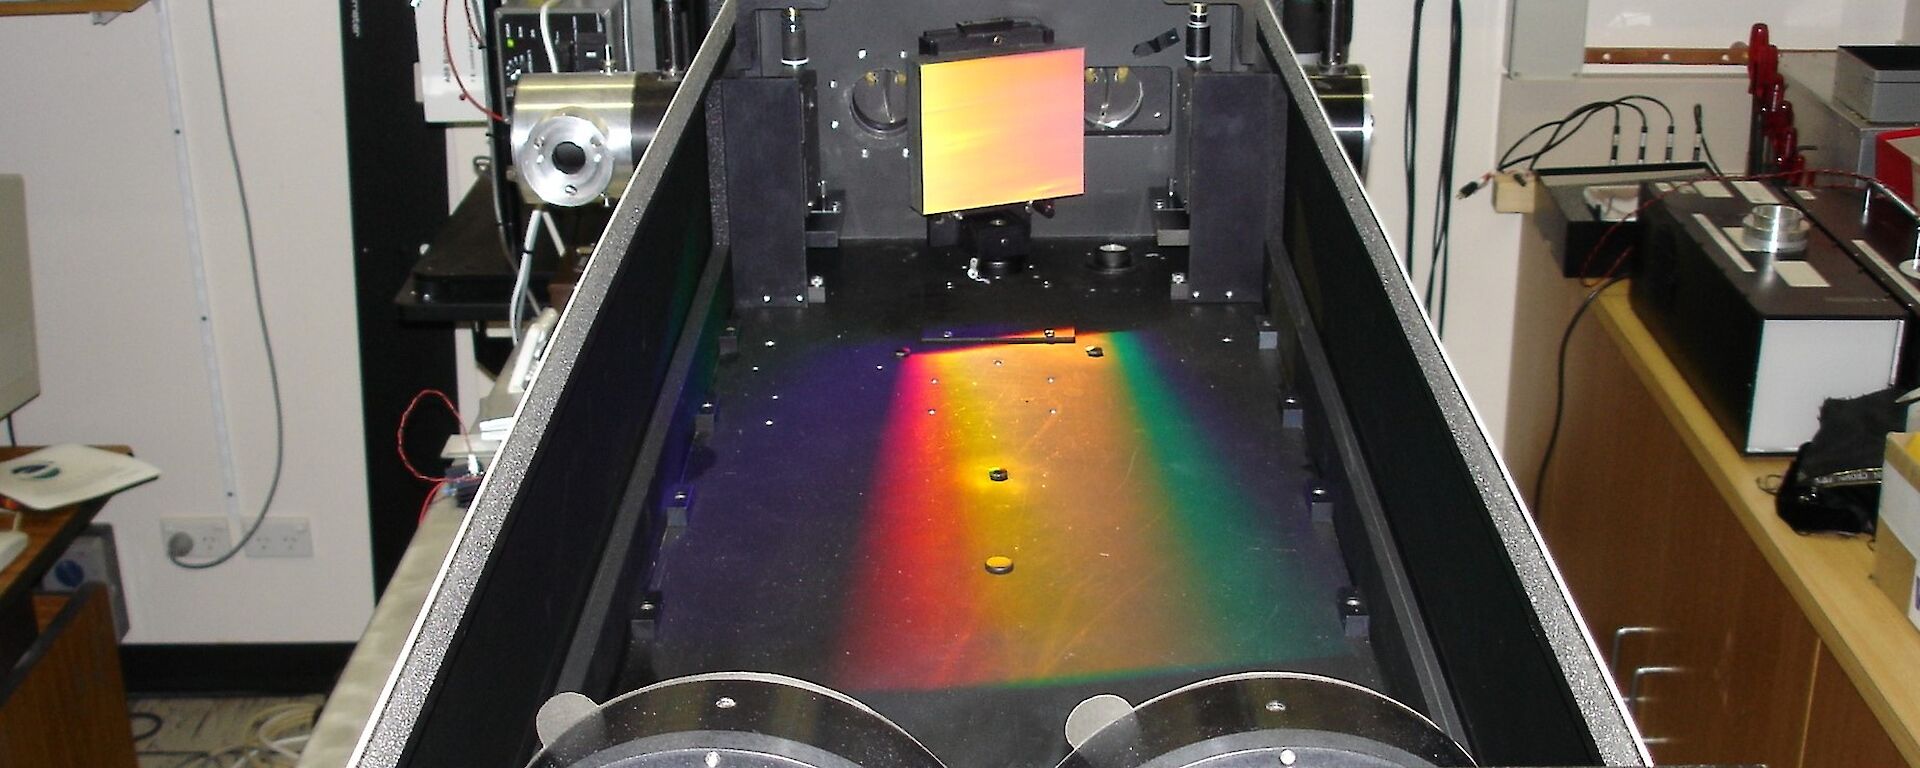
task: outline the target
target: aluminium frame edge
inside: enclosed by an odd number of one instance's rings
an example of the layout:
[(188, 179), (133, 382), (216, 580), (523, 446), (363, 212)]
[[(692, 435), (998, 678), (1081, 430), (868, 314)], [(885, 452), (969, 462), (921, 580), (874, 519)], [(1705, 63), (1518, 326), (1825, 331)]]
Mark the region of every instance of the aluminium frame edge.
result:
[(1461, 456), (1534, 612), (1603, 764), (1612, 766), (1651, 765), (1652, 760), (1599, 653), (1550, 553), (1480, 418), (1465, 393), (1457, 373), (1396, 258), (1357, 171), (1333, 134), (1330, 120), (1295, 57), (1272, 0), (1248, 0), (1239, 6), (1255, 16), (1259, 31), (1282, 61), (1275, 62), (1292, 99), (1302, 107), (1308, 132), (1323, 162), (1348, 172), (1331, 174), (1400, 326), (1439, 405)]
[(673, 96), (652, 141), (636, 165), (634, 175), (555, 329), (542, 369), (516, 410), (514, 427), (488, 471), (436, 577), (400, 655), (380, 694), (347, 764), (356, 768), (391, 768), (401, 762), (487, 565), (529, 468), (615, 274), (623, 262), (677, 147), (703, 100), (731, 39), (738, 0), (723, 0), (706, 37)]

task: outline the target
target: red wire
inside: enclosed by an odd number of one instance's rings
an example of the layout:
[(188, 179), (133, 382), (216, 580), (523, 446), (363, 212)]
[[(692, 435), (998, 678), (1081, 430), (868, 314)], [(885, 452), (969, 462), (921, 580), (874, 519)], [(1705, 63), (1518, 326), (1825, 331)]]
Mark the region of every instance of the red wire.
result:
[[(1655, 196), (1607, 229), (1583, 259), (1578, 274), (1585, 274), (1593, 259), (1620, 228), (1656, 203), (1685, 186), (1705, 181), (1752, 181), (1799, 177), (1806, 182), (1819, 175), (1836, 175), (1867, 182), (1876, 181), (1872, 177), (1850, 171), (1835, 169), (1816, 169), (1787, 171), (1763, 174), (1730, 176), (1714, 175), (1674, 183), (1672, 188)], [(1625, 261), (1632, 248), (1627, 248), (1597, 281), (1589, 282), (1582, 277), (1582, 287), (1591, 288), (1611, 278), (1613, 274)]]
[(1622, 252), (1608, 268), (1605, 274), (1601, 279), (1602, 283), (1612, 278), (1613, 274), (1628, 260), (1635, 249), (1632, 245), (1622, 250)]
[[(1655, 196), (1638, 207), (1625, 217), (1617, 221), (1604, 231), (1593, 247), (1584, 257), (1576, 274), (1585, 275), (1594, 257), (1602, 250), (1604, 246), (1621, 227), (1630, 221), (1637, 220), (1638, 216), (1656, 203), (1678, 190), (1682, 184), (1675, 184), (1672, 188)], [(1614, 270), (1625, 260), (1626, 254), (1631, 252), (1632, 248), (1628, 248), (1598, 280), (1590, 283), (1587, 278), (1581, 278), (1581, 287), (1591, 288), (1610, 279)], [(1707, 180), (1719, 180), (1716, 178)]]
[(449, 24), (450, 10), (452, 2), (461, 2), (463, 6), (463, 13), (467, 14), (471, 26), (470, 8), (466, 4), (467, 0), (443, 0), (442, 26), (443, 48), (445, 59), (452, 77), (460, 91), (462, 100), (466, 101), (492, 120), (503, 123), (509, 122), (506, 118), (494, 111), (474, 98), (465, 85), (453, 56), (451, 48)]
[(439, 484), (445, 482), (446, 478), (428, 475), (421, 471), (412, 463), (405, 450), (405, 438), (407, 424), (415, 409), (422, 400), (428, 397), (437, 398), (454, 417), (459, 424), (463, 440), (467, 441), (467, 448), (470, 453), (473, 448), (471, 441), (467, 434), (464, 422), (457, 407), (446, 394), (436, 389), (425, 389), (416, 394), (403, 411), (396, 430), (396, 451), (403, 466), (417, 480)]
[(427, 494), (422, 503), (417, 521), (424, 521), (438, 494), (449, 482), (445, 480), (440, 480), (434, 484)]

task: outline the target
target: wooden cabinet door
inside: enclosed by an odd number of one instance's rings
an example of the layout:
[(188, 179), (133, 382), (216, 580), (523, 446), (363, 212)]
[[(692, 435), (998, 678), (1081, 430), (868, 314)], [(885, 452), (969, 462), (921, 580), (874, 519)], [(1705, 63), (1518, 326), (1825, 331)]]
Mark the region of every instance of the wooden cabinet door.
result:
[(62, 605), (28, 653), (11, 672), (0, 676), (0, 766), (33, 766), (37, 768), (132, 768), (137, 762), (127, 718), (127, 703), (119, 663), (117, 636), (104, 588), (91, 584)]
[(1818, 654), (1806, 727), (1806, 737), (1800, 768), (1856, 768), (1868, 766), (1900, 766), (1906, 764), (1898, 750), (1832, 654), (1823, 647)]
[(1588, 322), (1576, 334), (1569, 354), (1566, 418), (1537, 517), (1548, 544), (1658, 763), (1763, 763), (1779, 768), (1797, 766), (1817, 637), (1667, 416), (1600, 322)]
[(1648, 636), (1636, 631), (1653, 625), (1657, 618), (1661, 563), (1668, 561), (1671, 538), (1664, 530), (1674, 477), (1672, 464), (1689, 460), (1684, 447), (1672, 442), (1649, 442), (1647, 438), (1671, 430), (1616, 347), (1597, 322), (1590, 319), (1578, 329), (1569, 351), (1566, 412), (1557, 453), (1550, 467), (1544, 495), (1536, 505), (1537, 522), (1566, 583), (1601, 652), (1624, 691), (1627, 672), (1641, 663)]
[(1760, 763), (1781, 768), (1797, 766), (1818, 636), (1697, 463), (1680, 465), (1694, 475), (1674, 484), (1669, 531), (1676, 545), (1673, 556), (1660, 570), (1664, 585), (1657, 624), (1663, 631), (1650, 638), (1648, 662), (1658, 671), (1644, 674), (1636, 711), (1656, 763)]

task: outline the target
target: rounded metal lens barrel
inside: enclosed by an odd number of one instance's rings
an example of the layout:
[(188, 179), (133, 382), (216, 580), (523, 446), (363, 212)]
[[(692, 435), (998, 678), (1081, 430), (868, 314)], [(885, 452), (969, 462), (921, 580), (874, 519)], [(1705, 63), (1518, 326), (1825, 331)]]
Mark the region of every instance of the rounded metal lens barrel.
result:
[(511, 118), (510, 146), (517, 179), (529, 199), (559, 206), (578, 206), (623, 194), (639, 158), (649, 144), (673, 92), (673, 84), (650, 74), (528, 73), (518, 78)]

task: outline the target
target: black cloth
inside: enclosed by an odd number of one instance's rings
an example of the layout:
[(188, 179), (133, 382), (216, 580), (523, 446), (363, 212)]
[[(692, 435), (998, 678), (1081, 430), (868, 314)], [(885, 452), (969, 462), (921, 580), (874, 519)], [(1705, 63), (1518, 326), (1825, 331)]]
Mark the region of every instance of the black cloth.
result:
[(1892, 388), (1853, 399), (1828, 399), (1821, 405), (1819, 430), (1811, 441), (1802, 445), (1785, 475), (1775, 501), (1778, 515), (1798, 533), (1872, 534), (1875, 530), (1881, 486), (1878, 476), (1870, 474), (1882, 467), (1885, 436), (1904, 427), (1905, 407), (1899, 400), (1902, 390)]

